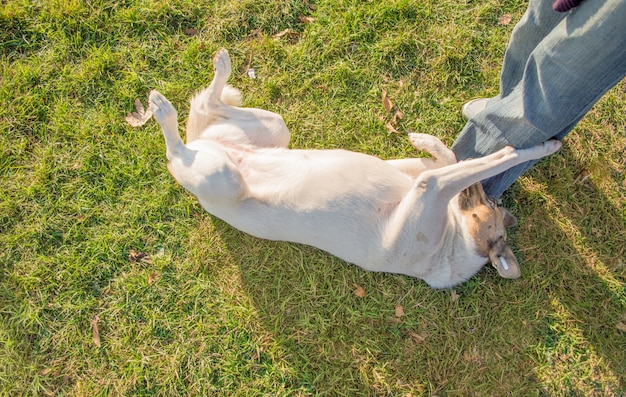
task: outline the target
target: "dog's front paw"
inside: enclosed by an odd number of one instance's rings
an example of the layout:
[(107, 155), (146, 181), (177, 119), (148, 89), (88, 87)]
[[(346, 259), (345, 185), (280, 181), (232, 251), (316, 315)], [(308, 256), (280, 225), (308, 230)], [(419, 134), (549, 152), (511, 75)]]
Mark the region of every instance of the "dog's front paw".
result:
[(545, 157), (554, 153), (560, 149), (562, 145), (561, 141), (555, 139), (551, 139), (533, 147), (527, 149), (519, 150), (520, 155), (524, 156), (530, 159), (539, 159)]
[(218, 51), (214, 57), (213, 62), (216, 73), (227, 75), (231, 74), (231, 61), (227, 50), (223, 48)]
[(544, 149), (546, 150), (547, 154), (552, 154), (556, 152), (561, 148), (562, 144), (563, 143), (559, 140), (555, 139), (551, 139), (543, 143)]
[(156, 120), (162, 125), (173, 120), (176, 121), (177, 117), (177, 113), (172, 104), (162, 94), (155, 90), (152, 90), (149, 96), (149, 106)]

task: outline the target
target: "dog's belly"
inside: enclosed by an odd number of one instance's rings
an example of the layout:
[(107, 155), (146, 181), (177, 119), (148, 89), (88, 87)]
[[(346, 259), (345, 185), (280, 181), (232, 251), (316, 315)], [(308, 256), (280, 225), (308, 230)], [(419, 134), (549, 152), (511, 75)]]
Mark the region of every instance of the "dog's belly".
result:
[(260, 238), (301, 243), (319, 248), (352, 263), (368, 268), (371, 261), (376, 262), (385, 248), (383, 234), (390, 216), (414, 183), (409, 177), (376, 157), (340, 150), (328, 151), (267, 150), (253, 153), (243, 153), (239, 166), (246, 185), (247, 194), (240, 200), (224, 203), (213, 203), (199, 199), (206, 210), (238, 229)]
[(257, 237), (270, 240), (294, 242), (316, 247), (349, 262), (366, 267), (368, 262), (375, 260), (384, 249), (381, 235), (387, 217), (383, 213), (386, 209), (363, 211), (363, 207), (337, 203), (334, 208), (300, 209), (296, 208), (286, 209), (278, 209), (255, 199), (248, 199), (235, 206), (219, 207), (209, 205), (205, 207), (208, 211), (240, 230)]

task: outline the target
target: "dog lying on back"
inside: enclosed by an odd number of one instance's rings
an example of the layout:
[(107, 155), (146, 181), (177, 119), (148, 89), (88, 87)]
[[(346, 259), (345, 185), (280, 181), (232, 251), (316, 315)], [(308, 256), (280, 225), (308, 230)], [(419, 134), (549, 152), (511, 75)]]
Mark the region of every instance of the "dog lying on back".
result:
[(193, 194), (207, 211), (238, 229), (260, 238), (300, 243), (316, 247), (367, 270), (404, 274), (422, 279), (434, 288), (447, 288), (467, 280), (490, 261), (503, 278), (517, 278), (520, 274), (519, 264), (506, 243), (506, 227), (516, 224), (515, 218), (485, 195), (479, 181), (498, 174), (516, 165), (554, 153), (562, 146), (556, 139), (522, 151), (508, 147), (485, 157), (457, 163), (454, 154), (433, 136), (410, 133), (409, 138), (415, 148), (431, 153), (432, 158), (415, 158), (385, 161), (369, 155), (342, 150), (302, 150), (288, 149), (290, 134), (280, 115), (260, 109), (240, 107), (240, 93), (226, 84), (231, 71), (230, 59), (226, 50), (220, 50), (214, 58), (215, 75), (210, 85), (192, 99), (187, 128), (187, 144), (183, 143), (178, 131), (177, 113), (171, 103), (157, 91), (150, 92), (149, 105), (164, 134), (169, 171), (180, 184)]

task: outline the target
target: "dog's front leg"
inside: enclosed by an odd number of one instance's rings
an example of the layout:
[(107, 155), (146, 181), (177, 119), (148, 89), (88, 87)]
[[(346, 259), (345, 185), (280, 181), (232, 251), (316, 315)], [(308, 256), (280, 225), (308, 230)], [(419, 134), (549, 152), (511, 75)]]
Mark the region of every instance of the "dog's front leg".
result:
[(477, 182), (503, 172), (512, 167), (527, 161), (540, 158), (556, 152), (561, 146), (560, 141), (552, 140), (532, 148), (517, 150), (511, 147), (507, 147), (493, 154), (480, 158), (461, 162), (435, 169), (430, 169), (422, 172), (416, 179), (412, 188), (398, 205), (390, 218), (384, 235), (385, 245), (390, 246), (398, 243), (400, 239), (413, 236), (408, 230), (419, 223), (429, 225), (429, 235), (439, 237), (444, 230), (448, 213), (448, 206), (451, 199), (463, 190)]
[(549, 140), (539, 145), (526, 149), (515, 149), (511, 147), (506, 147), (490, 155), (475, 159), (464, 161), (434, 170), (423, 172), (416, 182), (416, 185), (430, 186), (438, 191), (439, 199), (446, 202), (466, 188), (476, 183), (501, 173), (515, 166), (531, 160), (536, 160), (554, 153), (560, 149), (562, 143), (557, 140)]

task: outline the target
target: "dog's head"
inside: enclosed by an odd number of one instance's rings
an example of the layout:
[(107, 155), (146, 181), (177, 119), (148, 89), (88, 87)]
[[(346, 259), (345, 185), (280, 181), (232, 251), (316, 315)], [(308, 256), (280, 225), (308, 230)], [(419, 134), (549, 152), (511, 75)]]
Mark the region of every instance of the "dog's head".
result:
[(459, 198), (459, 206), (469, 231), (476, 245), (477, 254), (484, 257), (488, 257), (501, 276), (505, 278), (518, 278), (521, 274), (519, 264), (512, 251), (506, 244), (507, 233), (505, 228), (517, 225), (517, 219), (504, 208), (498, 207), (495, 201), (486, 195), (480, 183), (476, 183), (460, 193)]

